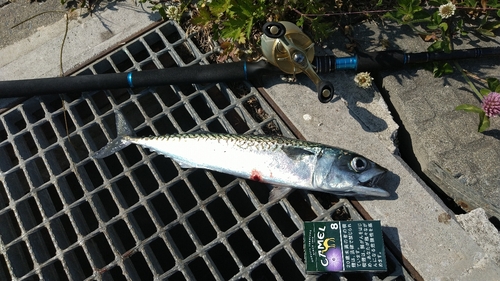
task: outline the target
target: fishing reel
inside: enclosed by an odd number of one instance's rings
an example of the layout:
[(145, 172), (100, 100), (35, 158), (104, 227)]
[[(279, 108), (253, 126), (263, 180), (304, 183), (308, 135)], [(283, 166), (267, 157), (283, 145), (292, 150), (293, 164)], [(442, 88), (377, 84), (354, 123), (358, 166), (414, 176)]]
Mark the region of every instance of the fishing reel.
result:
[(319, 102), (324, 103), (330, 102), (334, 94), (334, 89), (331, 82), (322, 80), (315, 71), (311, 63), (314, 58), (314, 44), (310, 38), (304, 34), (302, 30), (294, 24), (286, 21), (279, 22), (268, 22), (263, 27), (263, 34), (261, 38), (261, 46), (263, 54), (268, 62), (279, 68), (282, 71), (288, 74), (292, 74), (305, 73), (313, 82), (317, 88)]

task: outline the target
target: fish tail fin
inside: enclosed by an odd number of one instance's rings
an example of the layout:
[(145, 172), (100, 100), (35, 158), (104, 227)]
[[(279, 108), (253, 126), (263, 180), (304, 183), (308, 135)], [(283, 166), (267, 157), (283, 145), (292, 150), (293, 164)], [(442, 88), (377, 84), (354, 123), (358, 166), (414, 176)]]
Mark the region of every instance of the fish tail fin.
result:
[(115, 115), (117, 131), (117, 137), (91, 156), (93, 158), (104, 158), (113, 154), (126, 147), (131, 144), (129, 137), (133, 135), (133, 130), (130, 126), (126, 121), (125, 117), (119, 111), (115, 111)]

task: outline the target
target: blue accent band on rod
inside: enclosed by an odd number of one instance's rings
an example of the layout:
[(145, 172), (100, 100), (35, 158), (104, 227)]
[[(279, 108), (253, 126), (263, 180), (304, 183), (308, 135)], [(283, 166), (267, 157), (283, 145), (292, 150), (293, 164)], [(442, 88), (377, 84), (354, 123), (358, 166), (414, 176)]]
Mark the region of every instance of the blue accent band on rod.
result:
[(243, 64), (244, 72), (244, 80), (247, 80), (247, 64), (245, 60), (244, 62), (244, 66)]
[(129, 72), (127, 76), (127, 81), (130, 88), (131, 88), (135, 87), (133, 86), (132, 77), (132, 72)]
[(357, 67), (357, 57), (345, 57), (341, 58), (336, 58), (335, 62), (335, 66), (337, 70), (342, 70), (351, 69), (355, 70)]

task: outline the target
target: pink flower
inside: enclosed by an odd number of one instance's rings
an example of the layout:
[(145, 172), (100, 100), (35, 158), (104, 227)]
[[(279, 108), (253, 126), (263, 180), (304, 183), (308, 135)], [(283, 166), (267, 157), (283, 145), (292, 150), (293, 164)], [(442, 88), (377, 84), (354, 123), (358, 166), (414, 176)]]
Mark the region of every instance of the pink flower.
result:
[(485, 97), (484, 98), (481, 105), (482, 108), (485, 112), (488, 117), (491, 117), (500, 116), (500, 93), (495, 92), (491, 92)]

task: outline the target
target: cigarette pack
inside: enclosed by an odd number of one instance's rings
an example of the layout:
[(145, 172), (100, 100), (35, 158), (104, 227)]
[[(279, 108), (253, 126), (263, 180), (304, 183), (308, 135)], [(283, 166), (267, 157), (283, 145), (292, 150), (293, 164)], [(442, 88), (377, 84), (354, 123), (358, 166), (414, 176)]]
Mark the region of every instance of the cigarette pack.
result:
[(380, 221), (323, 221), (321, 222), (305, 222), (304, 229), (304, 245), (306, 268), (307, 273), (338, 272), (369, 271), (386, 271), (387, 269), (384, 244), (382, 234)]

